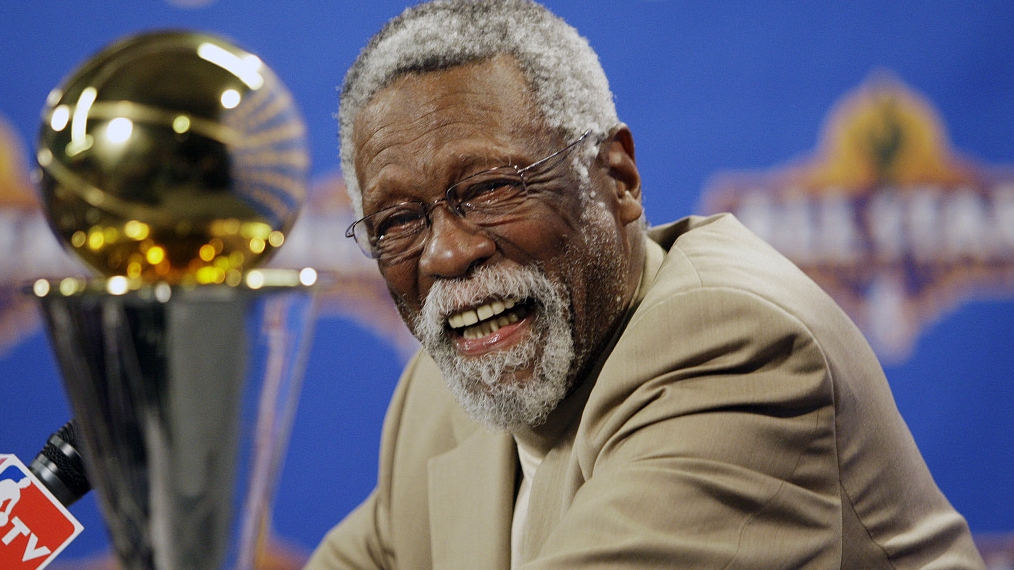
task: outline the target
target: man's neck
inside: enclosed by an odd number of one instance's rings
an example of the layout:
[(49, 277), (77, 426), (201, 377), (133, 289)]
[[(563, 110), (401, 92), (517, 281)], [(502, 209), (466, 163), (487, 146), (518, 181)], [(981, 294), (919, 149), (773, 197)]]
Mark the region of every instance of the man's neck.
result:
[(580, 416), (594, 382), (593, 378), (586, 376), (581, 378), (579, 383), (557, 407), (551, 412), (546, 421), (535, 427), (524, 427), (514, 430), (512, 434), (520, 445), (526, 446), (539, 456), (543, 456), (552, 448), (573, 422)]

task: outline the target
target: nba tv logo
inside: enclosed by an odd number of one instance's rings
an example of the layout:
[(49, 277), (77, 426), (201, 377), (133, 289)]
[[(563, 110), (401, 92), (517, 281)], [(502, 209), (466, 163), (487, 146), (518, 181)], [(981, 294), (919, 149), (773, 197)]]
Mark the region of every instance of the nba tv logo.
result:
[(28, 470), (14, 455), (0, 455), (0, 567), (4, 570), (37, 570), (46, 567), (84, 528), (66, 509)]

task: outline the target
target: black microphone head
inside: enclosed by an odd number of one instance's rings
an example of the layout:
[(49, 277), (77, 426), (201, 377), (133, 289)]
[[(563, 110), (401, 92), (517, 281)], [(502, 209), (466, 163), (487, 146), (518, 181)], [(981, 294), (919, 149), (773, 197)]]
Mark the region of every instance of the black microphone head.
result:
[(36, 476), (64, 506), (70, 506), (90, 490), (91, 486), (85, 473), (83, 461), (78, 449), (77, 432), (73, 418), (51, 436), (44, 447), (28, 467)]

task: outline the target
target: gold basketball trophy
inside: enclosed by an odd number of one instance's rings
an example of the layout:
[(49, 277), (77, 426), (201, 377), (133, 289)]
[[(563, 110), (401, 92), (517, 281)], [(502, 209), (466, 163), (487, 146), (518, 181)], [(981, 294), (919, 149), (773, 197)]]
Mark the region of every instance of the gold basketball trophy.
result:
[(284, 241), (303, 201), (308, 163), (304, 125), (288, 91), (261, 59), (219, 38), (196, 32), (160, 32), (138, 35), (111, 45), (89, 60), (48, 96), (36, 155), (41, 169), (44, 207), (50, 224), (64, 245), (99, 273), (91, 279), (38, 280), (32, 289), (41, 302), (70, 403), (83, 437), (86, 471), (96, 493), (121, 566), (125, 569), (189, 570), (254, 567), (256, 545), (266, 529), (278, 473), (294, 415), (313, 318), (313, 270), (267, 270), (258, 268)]

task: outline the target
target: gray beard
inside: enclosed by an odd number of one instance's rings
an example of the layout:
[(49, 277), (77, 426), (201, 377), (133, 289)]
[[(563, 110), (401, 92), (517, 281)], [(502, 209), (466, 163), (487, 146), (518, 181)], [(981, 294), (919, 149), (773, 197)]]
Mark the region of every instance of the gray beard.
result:
[[(511, 430), (540, 425), (564, 398), (569, 390), (571, 370), (575, 357), (569, 295), (563, 284), (555, 283), (540, 270), (533, 267), (511, 268), (481, 267), (466, 279), (440, 280), (434, 284), (413, 324), (413, 331), (440, 369), (450, 390), (458, 402), (473, 419), (493, 430)], [(492, 298), (513, 298), (535, 300), (534, 321), (529, 337), (505, 350), (498, 350), (475, 357), (463, 356), (455, 348), (445, 329), (446, 316), (465, 307), (476, 305)], [(524, 382), (514, 377), (517, 369), (532, 369), (532, 377)]]

